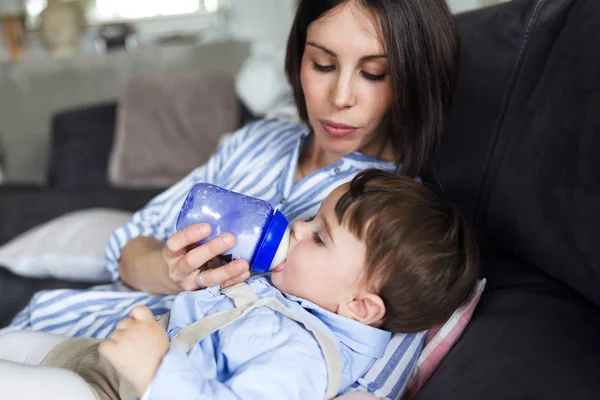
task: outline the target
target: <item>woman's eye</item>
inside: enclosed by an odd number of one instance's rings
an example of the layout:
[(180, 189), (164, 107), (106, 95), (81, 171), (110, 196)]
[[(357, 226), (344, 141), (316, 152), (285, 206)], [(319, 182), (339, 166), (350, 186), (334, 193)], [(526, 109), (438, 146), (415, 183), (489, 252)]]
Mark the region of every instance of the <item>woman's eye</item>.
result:
[(318, 245), (323, 246), (324, 244), (324, 243), (320, 237), (318, 232), (314, 232), (312, 236), (313, 236), (313, 241)]
[(381, 81), (385, 78), (386, 74), (382, 74), (378, 75), (368, 73), (363, 71), (362, 74), (366, 79), (373, 81)]
[(321, 65), (314, 62), (313, 63), (313, 68), (318, 71), (321, 72), (329, 72), (333, 71), (335, 67), (332, 65)]

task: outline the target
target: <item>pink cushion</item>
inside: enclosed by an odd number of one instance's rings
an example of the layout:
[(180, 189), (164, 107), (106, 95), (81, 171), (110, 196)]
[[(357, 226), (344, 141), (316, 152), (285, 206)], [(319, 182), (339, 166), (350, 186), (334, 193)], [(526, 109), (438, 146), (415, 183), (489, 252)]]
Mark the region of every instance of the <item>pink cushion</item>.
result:
[(413, 397), (422, 386), (426, 383), (440, 363), (460, 337), (468, 324), (479, 301), (487, 280), (484, 279), (479, 281), (471, 300), (456, 311), (447, 322), (440, 326), (434, 328), (429, 331), (426, 337), (424, 349), (419, 358), (403, 399), (409, 399)]

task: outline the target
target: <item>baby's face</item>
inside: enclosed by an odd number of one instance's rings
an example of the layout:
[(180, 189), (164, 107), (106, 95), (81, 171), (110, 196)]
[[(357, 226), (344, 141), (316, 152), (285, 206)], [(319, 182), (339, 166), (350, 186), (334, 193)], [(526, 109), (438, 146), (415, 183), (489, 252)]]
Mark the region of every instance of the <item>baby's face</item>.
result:
[(293, 227), (287, 259), (274, 270), (271, 277), (273, 283), (279, 290), (308, 300), (332, 312), (336, 312), (339, 305), (352, 300), (361, 288), (364, 268), (366, 249), (365, 244), (339, 223), (335, 214), (335, 206), (341, 195), (348, 190), (349, 184), (344, 184), (333, 191), (326, 199), (322, 205), (316, 217), (311, 222), (296, 222)]

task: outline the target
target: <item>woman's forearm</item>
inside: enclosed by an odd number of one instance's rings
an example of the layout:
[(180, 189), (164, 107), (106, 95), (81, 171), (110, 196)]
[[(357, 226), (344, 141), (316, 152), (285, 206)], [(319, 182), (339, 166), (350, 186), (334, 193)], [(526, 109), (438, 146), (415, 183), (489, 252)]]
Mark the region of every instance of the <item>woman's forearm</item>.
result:
[(119, 265), (119, 270), (120, 278), (128, 285), (135, 289), (154, 294), (176, 294), (181, 292), (181, 287), (169, 278), (167, 264), (163, 256), (163, 245), (159, 240), (149, 237), (142, 236), (134, 238), (127, 243), (122, 250)]

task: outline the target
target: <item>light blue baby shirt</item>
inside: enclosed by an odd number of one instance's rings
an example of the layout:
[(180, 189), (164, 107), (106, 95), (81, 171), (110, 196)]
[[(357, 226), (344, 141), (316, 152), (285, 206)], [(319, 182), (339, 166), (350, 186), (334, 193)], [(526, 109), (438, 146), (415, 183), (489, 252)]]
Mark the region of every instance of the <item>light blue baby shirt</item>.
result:
[[(163, 359), (149, 390), (144, 397), (151, 399), (217, 399), (221, 400), (238, 399), (323, 399), (328, 383), (326, 363), (317, 340), (299, 323), (267, 307), (261, 307), (251, 311), (248, 315), (219, 330), (202, 340), (187, 354), (174, 345)], [(381, 358), (391, 337), (390, 333), (329, 312), (306, 300), (282, 293), (274, 287), (266, 276), (252, 277), (247, 282), (258, 298), (275, 297), (292, 312), (327, 335), (335, 344), (342, 366), (341, 394), (373, 365), (376, 359)], [(216, 287), (200, 291), (180, 293), (174, 301), (167, 332), (170, 339), (185, 327), (210, 314), (235, 308), (234, 302)]]

